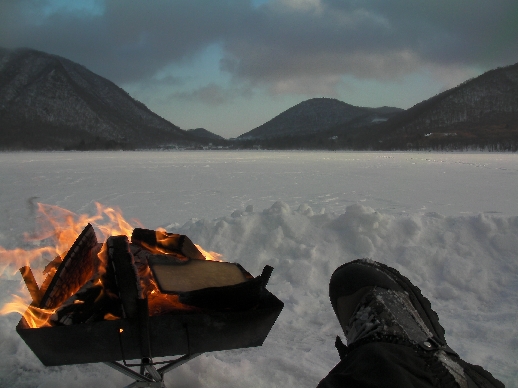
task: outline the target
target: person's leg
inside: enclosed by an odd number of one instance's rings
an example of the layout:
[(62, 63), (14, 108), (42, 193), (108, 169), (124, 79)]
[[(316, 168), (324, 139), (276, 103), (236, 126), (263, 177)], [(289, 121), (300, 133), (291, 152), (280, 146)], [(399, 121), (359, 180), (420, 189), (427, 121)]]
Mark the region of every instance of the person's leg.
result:
[(437, 387), (486, 388), (503, 387), (502, 383), (492, 377), (490, 373), (477, 366), (466, 363), (447, 345), (437, 314), (432, 310), (430, 303), (410, 281), (394, 269), (382, 264), (368, 260), (358, 260), (343, 265), (336, 270), (331, 278), (329, 292), (332, 305), (347, 338), (348, 346), (336, 342), (342, 360), (319, 384), (318, 388), (355, 387)]
[(350, 351), (338, 365), (319, 383), (318, 388), (334, 388), (338, 387), (363, 388), (375, 388), (379, 387), (394, 388), (429, 388), (434, 387), (434, 374), (424, 358), (416, 357), (413, 350), (409, 347), (396, 344), (377, 342), (371, 342)]

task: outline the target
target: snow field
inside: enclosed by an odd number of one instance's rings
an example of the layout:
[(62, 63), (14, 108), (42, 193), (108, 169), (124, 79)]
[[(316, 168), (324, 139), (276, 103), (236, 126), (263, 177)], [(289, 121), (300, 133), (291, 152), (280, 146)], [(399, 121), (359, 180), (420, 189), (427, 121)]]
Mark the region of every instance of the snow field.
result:
[[(502, 217), (483, 215), (446, 217), (431, 213), (408, 216), (399, 216), (382, 214), (362, 205), (352, 205), (340, 216), (314, 214), (306, 204), (293, 211), (284, 202), (277, 202), (271, 208), (255, 213), (244, 212), (212, 221), (200, 221), (169, 229), (174, 232), (186, 234), (203, 246), (221, 253), (227, 258), (240, 263), (256, 275), (266, 263), (275, 267), (269, 289), (285, 302), (285, 308), (260, 353), (266, 351), (281, 364), (293, 359), (294, 363), (283, 368), (301, 368), (295, 386), (315, 386), (317, 376), (322, 376), (338, 359), (333, 347), (334, 339), (340, 330), (327, 297), (327, 285), (333, 270), (342, 263), (363, 257), (368, 257), (392, 266), (411, 279), (431, 301), (439, 315), (451, 346), (470, 362), (483, 365), (502, 378), (507, 375), (507, 387), (517, 378), (518, 328), (515, 323), (518, 317), (518, 284), (516, 276), (518, 272), (518, 217)], [(313, 371), (311, 377), (304, 374), (301, 369)], [(271, 346), (271, 351), (264, 350)]]
[[(30, 231), (34, 222), (29, 197), (38, 196), (38, 201), (65, 207), (77, 213), (91, 211), (92, 201), (119, 206), (128, 219), (136, 217), (148, 228), (165, 227), (168, 231), (185, 234), (206, 249), (221, 253), (226, 261), (238, 262), (256, 277), (267, 263), (275, 268), (267, 288), (286, 304), (262, 347), (205, 354), (166, 375), (167, 387), (314, 387), (339, 360), (334, 345), (335, 335), (343, 336), (328, 299), (327, 288), (332, 271), (342, 263), (365, 256), (393, 266), (419, 286), (438, 313), (450, 345), (467, 361), (484, 366), (509, 387), (518, 387), (518, 212), (513, 194), (518, 186), (518, 159), (516, 155), (480, 154), (251, 153), (102, 153), (0, 154), (0, 176), (10, 183), (0, 191), (0, 246), (11, 248), (23, 244), (19, 231)], [(0, 386), (19, 387), (121, 387), (131, 383), (130, 379), (100, 364), (45, 368), (14, 331), (20, 315), (12, 314), (0, 317)], [(18, 275), (5, 271), (0, 278), (0, 305), (23, 286)]]

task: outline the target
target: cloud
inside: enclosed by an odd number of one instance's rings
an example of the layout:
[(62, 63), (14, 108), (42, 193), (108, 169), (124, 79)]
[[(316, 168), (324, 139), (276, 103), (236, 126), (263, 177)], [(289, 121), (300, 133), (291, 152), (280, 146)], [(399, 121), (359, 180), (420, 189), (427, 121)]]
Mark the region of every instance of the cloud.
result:
[(300, 80), (299, 84), (315, 84), (320, 79), (334, 79), (338, 85), (341, 74), (380, 80), (390, 80), (421, 69), (443, 69), (447, 67), (476, 67), (484, 69), (514, 63), (518, 58), (518, 41), (509, 41), (509, 36), (518, 36), (518, 23), (511, 22), (518, 17), (518, 7), (513, 0), (499, 2), (499, 6), (478, 0), (453, 2), (444, 0), (417, 3), (409, 0), (388, 1), (384, 0), (359, 2), (338, 0), (281, 0), (270, 2), (257, 17), (260, 22), (253, 24), (245, 34), (225, 40), (226, 57), (222, 61), (222, 69), (237, 77), (259, 83), (266, 82), (272, 85), (272, 90), (279, 90), (282, 85), (295, 84), (295, 80)]
[(178, 99), (187, 101), (198, 102), (208, 105), (216, 106), (225, 104), (229, 102), (233, 102), (238, 97), (249, 98), (252, 96), (252, 91), (245, 87), (230, 87), (226, 88), (211, 82), (210, 84), (188, 91), (177, 92), (169, 95), (169, 100)]
[(175, 1), (155, 0), (151, 3), (137, 0), (111, 0), (102, 3), (102, 12), (71, 12), (67, 9), (58, 9), (50, 15), (47, 11), (54, 1), (18, 0), (7, 0), (0, 3), (0, 45), (8, 47), (29, 47), (60, 55), (81, 63), (94, 71), (119, 83), (130, 82), (150, 76), (170, 63), (180, 63), (189, 59), (208, 46), (224, 38), (234, 27), (230, 15), (234, 15), (236, 21), (241, 20), (240, 14), (249, 10), (252, 6), (243, 6), (240, 0), (216, 2), (197, 0), (185, 0)]
[[(518, 62), (518, 3), (514, 0), (500, 0), (496, 3), (483, 0), (437, 0), (430, 2), (407, 0), (272, 0), (265, 2), (234, 0), (211, 1), (197, 0), (155, 0), (151, 2), (136, 0), (88, 0), (84, 6), (66, 6), (56, 0), (3, 0), (0, 4), (0, 46), (15, 47), (26, 46), (61, 55), (78, 62), (119, 84), (151, 80), (155, 74), (168, 65), (186, 66), (208, 47), (217, 44), (224, 49), (219, 69), (231, 77), (231, 82), (267, 88), (271, 93), (332, 94), (344, 76), (390, 81), (425, 68), (440, 77), (444, 69), (453, 68), (459, 74), (468, 69), (486, 69)], [(232, 100), (236, 94), (234, 87), (226, 88), (215, 82), (183, 93), (183, 98), (197, 98), (210, 104), (220, 104)]]

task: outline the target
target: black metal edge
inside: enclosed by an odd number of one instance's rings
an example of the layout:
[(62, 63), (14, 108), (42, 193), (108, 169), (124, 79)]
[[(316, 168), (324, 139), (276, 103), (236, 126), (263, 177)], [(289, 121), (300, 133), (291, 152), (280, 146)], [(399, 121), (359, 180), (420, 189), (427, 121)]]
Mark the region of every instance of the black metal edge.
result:
[[(149, 317), (151, 351), (154, 357), (166, 357), (189, 353), (197, 353), (259, 346), (263, 343), (285, 304), (267, 290), (263, 290), (259, 306), (245, 311), (236, 311), (170, 314)], [(138, 321), (125, 319), (87, 323), (74, 325), (37, 328), (30, 328), (23, 317), (15, 328), (17, 332), (44, 365), (49, 366), (105, 362), (124, 359), (141, 359), (141, 354)], [(177, 332), (182, 337), (170, 338), (164, 337), (163, 329)], [(62, 352), (55, 348), (55, 344), (69, 347)], [(207, 322), (213, 322), (212, 331), (206, 329)], [(243, 330), (236, 335), (238, 325)], [(259, 333), (257, 326), (261, 325)], [(77, 347), (71, 346), (77, 342)], [(122, 328), (123, 334), (118, 333)], [(92, 340), (97, 337), (98, 341)], [(174, 351), (169, 350), (174, 347)]]

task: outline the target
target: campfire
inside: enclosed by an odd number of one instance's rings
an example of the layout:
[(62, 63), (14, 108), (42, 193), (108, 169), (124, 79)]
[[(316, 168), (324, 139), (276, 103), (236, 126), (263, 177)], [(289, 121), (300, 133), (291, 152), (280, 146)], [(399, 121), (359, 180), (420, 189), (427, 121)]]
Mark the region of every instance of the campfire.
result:
[[(222, 261), (220, 255), (203, 250), (184, 235), (133, 227), (116, 211), (97, 204), (97, 216), (80, 216), (52, 206), (39, 204), (39, 211), (54, 229), (37, 233), (37, 238), (54, 239), (55, 247), (47, 246), (32, 251), (12, 250), (0, 250), (0, 254), (16, 262), (25, 261), (20, 270), (31, 299), (29, 306), (24, 305), (20, 297), (5, 305), (0, 313), (19, 312), (23, 315), (16, 330), (44, 365), (61, 365), (79, 363), (104, 362), (141, 382), (163, 382), (163, 374), (176, 365), (179, 360), (173, 360), (167, 368), (155, 369), (151, 356), (159, 357), (183, 354), (182, 363), (203, 352), (261, 345), (283, 307), (282, 303), (265, 288), (273, 268), (266, 266), (260, 276), (254, 277), (238, 264)], [(39, 285), (29, 264), (47, 257)], [(127, 359), (140, 359), (141, 372), (137, 373), (128, 368)], [(102, 241), (98, 239), (96, 229), (101, 231)], [(123, 359), (125, 366), (114, 361)]]

